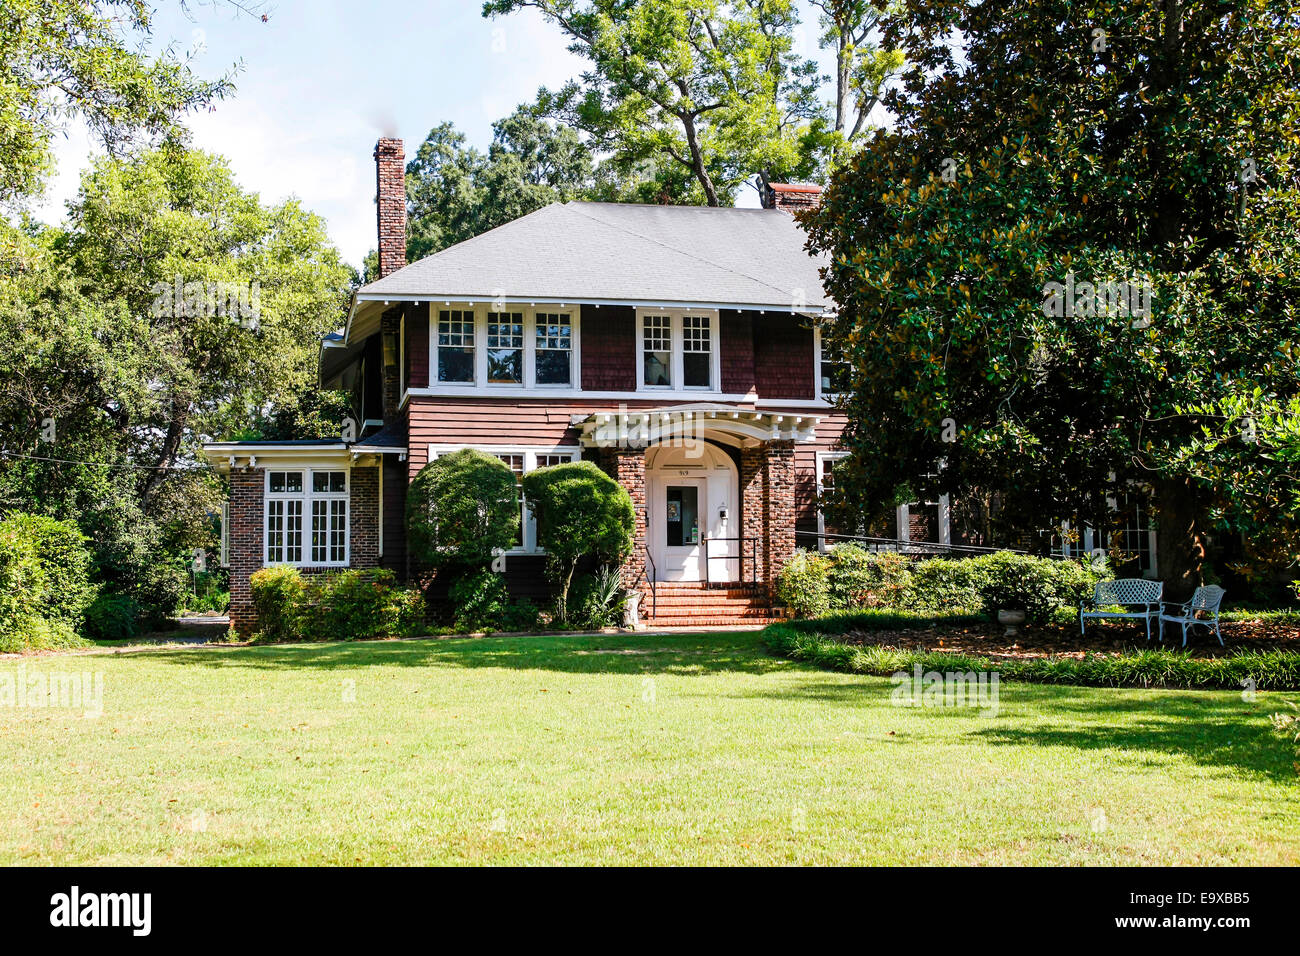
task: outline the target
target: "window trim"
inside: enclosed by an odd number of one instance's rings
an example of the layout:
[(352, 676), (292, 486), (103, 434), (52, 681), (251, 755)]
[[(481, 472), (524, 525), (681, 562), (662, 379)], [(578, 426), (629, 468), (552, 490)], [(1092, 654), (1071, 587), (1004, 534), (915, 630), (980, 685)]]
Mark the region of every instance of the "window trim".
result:
[[(581, 307), (576, 304), (556, 304), (524, 305), (517, 303), (450, 301), (428, 303), (430, 389), (448, 393), (528, 391), (579, 391), (581, 379)], [(439, 312), (449, 310), (472, 313), (474, 333), (474, 377), (472, 382), (438, 382), (438, 332)], [(488, 348), (487, 331), (489, 313), (519, 313), (523, 315), (522, 382), (488, 382)], [(569, 316), (571, 332), (570, 365), (570, 382), (539, 384), (536, 380), (536, 327), (538, 314), (565, 314)]]
[[(263, 535), (262, 554), (263, 566), (268, 567), (284, 565), (303, 568), (345, 568), (351, 565), (352, 479), (351, 466), (285, 466), (265, 467), (263, 483)], [(346, 502), (344, 532), (344, 560), (317, 562), (311, 559), (312, 504), (314, 500), (342, 500)], [(304, 559), (297, 561), (271, 561), (270, 556), (270, 503), (274, 501), (302, 501), (302, 529), (301, 552)], [(270, 479), (273, 472), (300, 472), (303, 476), (303, 491), (294, 493), (271, 492)], [(345, 474), (345, 492), (312, 492), (312, 475), (318, 473), (341, 472)]]
[[(715, 309), (657, 308), (639, 305), (636, 310), (635, 334), (636, 342), (636, 391), (654, 393), (679, 393), (709, 395), (719, 394), (721, 389), (720, 311)], [(645, 384), (645, 346), (644, 331), (646, 316), (668, 316), (670, 325), (671, 385), (663, 386)], [(684, 319), (689, 316), (708, 319), (710, 338), (710, 383), (706, 386), (685, 386), (684, 381)]]
[(826, 532), (825, 525), (825, 515), (820, 503), (824, 491), (823, 474), (825, 461), (833, 462), (849, 457), (849, 451), (817, 451), (815, 456), (817, 508), (818, 551), (826, 552), (835, 545), (829, 544), (824, 536)]
[[(570, 462), (581, 461), (582, 449), (580, 445), (497, 445), (475, 444), (429, 444), (428, 449), (428, 461), (432, 462), (438, 457), (465, 449), (480, 451), (490, 455), (520, 454), (524, 459), (524, 475), (536, 470), (538, 455), (568, 455)], [(536, 545), (536, 523), (528, 504), (521, 494), (521, 503), (523, 510), (522, 545), (508, 550), (504, 553), (509, 557), (538, 555), (544, 555), (546, 551)]]
[[(813, 354), (814, 393), (819, 400), (833, 404), (845, 393), (823, 391), (822, 386), (822, 376), (823, 354), (822, 331), (820, 325), (814, 325), (813, 330), (814, 335)], [(845, 361), (839, 364), (850, 364)]]

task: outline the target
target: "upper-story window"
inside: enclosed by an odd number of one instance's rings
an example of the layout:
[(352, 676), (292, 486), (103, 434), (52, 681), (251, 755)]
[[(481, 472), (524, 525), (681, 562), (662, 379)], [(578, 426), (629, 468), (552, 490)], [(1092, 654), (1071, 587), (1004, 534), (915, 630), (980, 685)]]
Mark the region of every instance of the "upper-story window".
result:
[(573, 328), (571, 316), (566, 313), (539, 313), (535, 317), (535, 379), (537, 385), (572, 385)]
[(684, 389), (715, 390), (717, 386), (719, 357), (717, 347), (716, 314), (705, 312), (685, 312), (647, 310), (638, 312), (638, 345), (640, 373), (638, 389)]
[(306, 470), (272, 470), (267, 472), (265, 495), (265, 563), (270, 564), (294, 564), (315, 566), (348, 564), (349, 531), (348, 524), (348, 473), (344, 470)]
[(471, 310), (447, 309), (438, 312), (437, 349), (437, 380), (441, 383), (473, 383), (475, 379), (475, 316)]
[(487, 381), (491, 384), (522, 384), (524, 380), (524, 317), (522, 312), (489, 312), (487, 316)]
[(569, 310), (540, 311), (532, 308), (507, 311), (499, 311), (480, 306), (463, 308), (452, 307), (434, 308), (434, 318), (433, 363), (437, 370), (436, 382), (443, 385), (486, 386), (493, 388), (530, 388), (536, 386), (571, 387), (577, 377), (577, 315)]
[(819, 335), (819, 389), (822, 396), (831, 397), (845, 393), (849, 390), (851, 367), (849, 363)]

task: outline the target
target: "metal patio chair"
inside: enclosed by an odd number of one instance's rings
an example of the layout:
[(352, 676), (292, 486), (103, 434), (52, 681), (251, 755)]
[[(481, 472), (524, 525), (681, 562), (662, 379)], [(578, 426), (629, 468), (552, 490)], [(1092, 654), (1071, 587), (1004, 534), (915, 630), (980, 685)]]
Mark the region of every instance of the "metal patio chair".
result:
[[(1213, 631), (1221, 646), (1225, 646), (1219, 628), (1220, 607), (1226, 591), (1218, 586), (1210, 585), (1197, 588), (1189, 602), (1180, 605), (1172, 602), (1165, 602), (1159, 617), (1161, 633), (1166, 622), (1179, 623), (1182, 628), (1182, 646), (1186, 646), (1190, 628), (1196, 625), (1201, 625)], [(1175, 609), (1175, 613), (1165, 613), (1164, 606)], [(1204, 613), (1207, 617), (1198, 617)]]

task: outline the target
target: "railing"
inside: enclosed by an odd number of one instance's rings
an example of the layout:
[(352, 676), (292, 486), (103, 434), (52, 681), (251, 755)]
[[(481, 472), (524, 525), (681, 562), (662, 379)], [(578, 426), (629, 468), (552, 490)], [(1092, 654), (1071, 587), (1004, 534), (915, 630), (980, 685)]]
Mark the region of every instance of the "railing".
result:
[(711, 584), (710, 554), (709, 547), (711, 542), (739, 542), (740, 546), (738, 554), (721, 555), (719, 559), (724, 560), (737, 559), (740, 563), (738, 567), (737, 581), (744, 583), (745, 542), (750, 542), (752, 546), (752, 552), (750, 562), (750, 584), (756, 583), (757, 550), (757, 538), (753, 536), (731, 537), (717, 537), (703, 536), (701, 540), (704, 566), (704, 577), (706, 586)]
[(657, 606), (657, 569), (648, 542), (644, 549), (646, 560), (642, 573), (642, 577), (647, 579), (650, 586), (651, 598), (651, 617), (656, 616)]
[(1029, 553), (1021, 549), (958, 545), (900, 539), (834, 534), (819, 532), (796, 531), (796, 537), (811, 537), (817, 539), (819, 547), (822, 540), (849, 541), (861, 543), (868, 551), (883, 552), (897, 552), (914, 555), (920, 557), (946, 555), (972, 555), (987, 554), (1003, 551), (1020, 554)]

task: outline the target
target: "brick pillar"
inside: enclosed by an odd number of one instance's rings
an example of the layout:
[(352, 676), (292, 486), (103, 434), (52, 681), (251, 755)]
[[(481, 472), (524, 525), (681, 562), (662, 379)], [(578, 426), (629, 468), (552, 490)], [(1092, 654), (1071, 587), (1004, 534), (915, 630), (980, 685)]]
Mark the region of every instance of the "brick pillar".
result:
[(634, 505), (635, 523), (633, 551), (621, 569), (622, 580), (626, 588), (631, 589), (635, 587), (646, 565), (647, 519), (645, 449), (619, 447), (601, 449), (602, 467), (612, 478), (628, 491)]
[(764, 492), (764, 503), (766, 511), (766, 566), (768, 583), (773, 586), (784, 565), (795, 552), (796, 483), (794, 441), (782, 440), (769, 442), (766, 449)]
[(351, 469), (349, 529), (350, 568), (374, 568), (379, 566), (378, 541), (379, 516), (378, 511), (378, 467), (363, 467)]
[(241, 637), (248, 637), (256, 628), (256, 616), (252, 605), (250, 579), (252, 573), (262, 567), (264, 550), (263, 523), (264, 471), (260, 469), (237, 468), (231, 472), (229, 482), (229, 558), (230, 619), (231, 625)]
[(404, 157), (404, 145), (401, 139), (381, 138), (376, 144), (374, 156), (376, 163), (377, 187), (376, 201), (378, 242), (378, 277), (382, 278), (406, 265), (406, 203)]
[[(764, 477), (765, 449), (759, 446), (742, 448), (739, 476), (739, 492), (741, 500), (742, 536), (752, 539), (753, 543), (742, 542), (746, 562), (753, 558), (755, 581), (767, 582), (765, 534)], [(742, 577), (748, 581), (748, 572)]]

